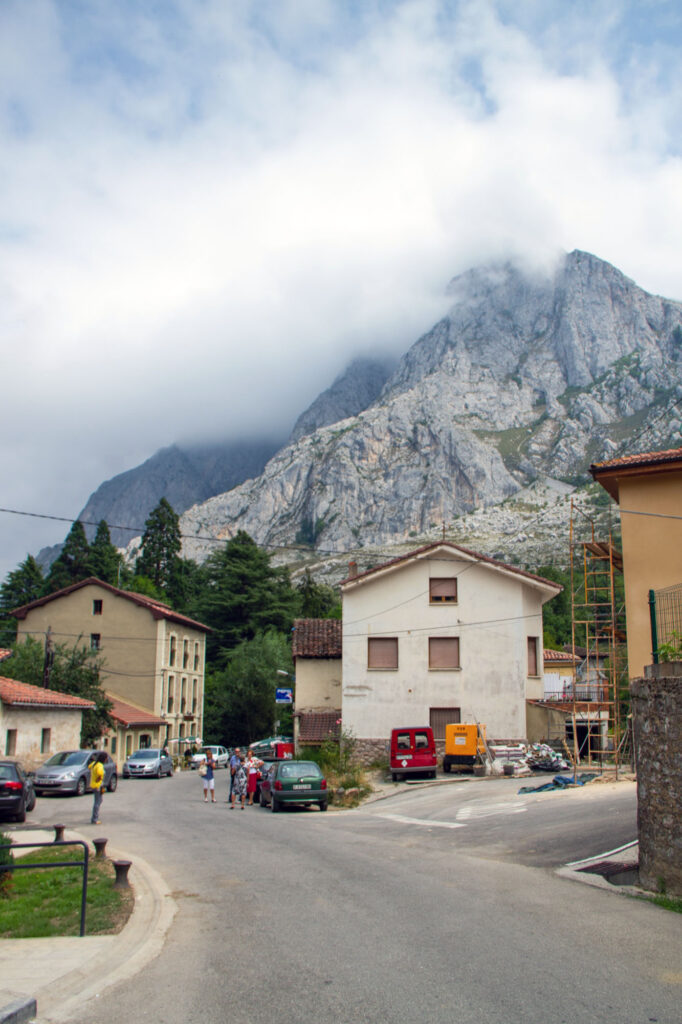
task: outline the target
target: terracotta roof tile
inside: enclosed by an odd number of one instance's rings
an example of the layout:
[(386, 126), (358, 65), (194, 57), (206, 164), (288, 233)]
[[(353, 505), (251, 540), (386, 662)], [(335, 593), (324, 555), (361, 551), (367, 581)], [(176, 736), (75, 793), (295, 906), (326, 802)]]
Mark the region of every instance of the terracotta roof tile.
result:
[(74, 592), (86, 586), (96, 586), (147, 609), (155, 619), (164, 619), (194, 628), (207, 633), (212, 631), (210, 627), (173, 610), (168, 606), (148, 596), (129, 591), (121, 590), (95, 577), (90, 577), (38, 599), (28, 604), (12, 610), (11, 614), (20, 619), (24, 619), (29, 611)]
[(646, 466), (678, 461), (682, 461), (682, 447), (660, 451), (634, 454), (596, 463), (590, 466), (590, 472), (597, 472), (608, 469), (614, 469), (622, 467), (629, 468), (640, 466)]
[(5, 704), (18, 706), (27, 705), (59, 707), (71, 707), (82, 711), (95, 708), (94, 702), (75, 696), (28, 684), (4, 677), (0, 677), (0, 700)]
[(340, 659), (342, 655), (341, 647), (342, 635), (342, 621), (337, 619), (295, 619), (294, 624), (292, 647), (293, 657)]
[(338, 738), (341, 730), (341, 712), (336, 710), (331, 712), (308, 712), (300, 714), (299, 743), (303, 745), (307, 743), (318, 743)]
[(549, 663), (553, 662), (569, 664), (573, 664), (579, 661), (580, 659), (578, 655), (574, 657), (571, 653), (563, 651), (558, 651), (550, 649), (544, 649), (544, 662)]
[(116, 698), (110, 697), (112, 708), (110, 712), (112, 718), (119, 722), (126, 727), (139, 726), (153, 726), (166, 725), (165, 720), (144, 709), (140, 709)]
[(477, 561), (515, 574), (532, 581), (547, 585), (559, 592), (564, 588), (555, 582), (514, 566), (497, 560), (449, 541), (440, 540), (420, 547), (356, 575), (348, 577), (340, 583), (342, 588), (349, 584), (365, 579), (381, 571), (407, 562), (436, 550), (445, 548), (456, 553), (461, 553)]

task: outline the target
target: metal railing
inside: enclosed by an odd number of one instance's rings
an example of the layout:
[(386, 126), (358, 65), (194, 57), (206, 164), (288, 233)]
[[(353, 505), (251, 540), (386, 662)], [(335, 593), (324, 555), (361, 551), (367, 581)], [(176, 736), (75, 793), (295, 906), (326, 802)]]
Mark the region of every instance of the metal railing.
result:
[(654, 665), (659, 663), (659, 649), (662, 644), (670, 641), (676, 637), (682, 637), (682, 583), (667, 588), (649, 591), (649, 601), (651, 632), (652, 652)]
[(80, 937), (85, 936), (85, 927), (89, 850), (86, 842), (79, 840), (59, 840), (52, 842), (22, 843), (0, 844), (0, 849), (7, 849), (11, 850), (25, 848), (36, 848), (47, 847), (53, 849), (58, 846), (81, 846), (83, 850), (83, 861), (66, 861), (39, 863), (33, 862), (29, 864), (13, 863), (0, 865), (0, 871), (9, 871), (66, 867), (78, 867), (82, 869), (83, 875), (80, 920)]

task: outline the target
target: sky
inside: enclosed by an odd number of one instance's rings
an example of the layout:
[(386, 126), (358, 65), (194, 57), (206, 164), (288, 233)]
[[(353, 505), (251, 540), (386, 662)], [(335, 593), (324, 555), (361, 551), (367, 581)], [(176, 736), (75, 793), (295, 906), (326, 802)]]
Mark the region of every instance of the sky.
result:
[(447, 282), (471, 266), (493, 259), (517, 258), (540, 267), (550, 264), (561, 250), (583, 249), (608, 260), (648, 290), (682, 301), (682, 74), (682, 4), (674, 0), (115, 0), (3, 0), (0, 4), (0, 424), (4, 441), (0, 495), (0, 511), (0, 580), (30, 553), (63, 539), (70, 526), (41, 516), (75, 518), (98, 485), (174, 442), (285, 434), (299, 414), (357, 354), (401, 354), (447, 310)]

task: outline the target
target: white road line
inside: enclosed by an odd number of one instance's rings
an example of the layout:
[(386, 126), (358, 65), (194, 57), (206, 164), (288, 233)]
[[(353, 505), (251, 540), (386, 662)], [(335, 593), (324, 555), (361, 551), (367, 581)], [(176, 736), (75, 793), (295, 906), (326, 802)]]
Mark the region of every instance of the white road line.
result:
[(514, 814), (525, 812), (527, 809), (526, 805), (520, 802), (513, 803), (485, 804), (481, 805), (473, 804), (466, 805), (459, 810), (456, 816), (458, 821), (464, 820), (471, 821), (498, 816)]
[(380, 817), (401, 823), (429, 827), (434, 827), (452, 829), (466, 827), (463, 823), (449, 822), (435, 820), (421, 819), (395, 814), (386, 813), (378, 816)]

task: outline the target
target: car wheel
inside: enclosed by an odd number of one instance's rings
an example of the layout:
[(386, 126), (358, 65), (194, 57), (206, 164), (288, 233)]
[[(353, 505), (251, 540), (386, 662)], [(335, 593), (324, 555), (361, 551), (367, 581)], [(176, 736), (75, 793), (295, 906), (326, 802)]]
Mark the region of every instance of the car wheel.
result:
[(277, 813), (280, 809), (279, 801), (275, 800), (274, 795), (271, 799), (271, 804), (270, 808), (273, 813)]
[(85, 795), (86, 789), (86, 781), (84, 777), (80, 777), (78, 780), (76, 790), (76, 795), (81, 796)]
[(319, 802), (319, 807), (321, 812), (326, 812), (328, 807), (328, 800), (324, 800)]
[(259, 803), (262, 808), (266, 807), (266, 803), (262, 789), (259, 794)]
[(398, 777), (397, 773), (391, 773), (391, 778), (393, 782), (394, 782), (398, 781)]
[(26, 818), (26, 807), (24, 806), (21, 811), (14, 815), (16, 822), (25, 822)]
[(430, 777), (435, 780), (437, 777), (437, 772), (435, 768), (431, 773)]
[(26, 810), (30, 812), (34, 810), (36, 803), (36, 798), (35, 791), (31, 796), (30, 802), (27, 806)]
[(443, 765), (443, 772), (449, 774), (450, 772), (450, 763), (448, 762), (444, 762)]
[(115, 792), (117, 788), (117, 776), (114, 772), (111, 777), (111, 778), (107, 787), (108, 791), (111, 793)]

